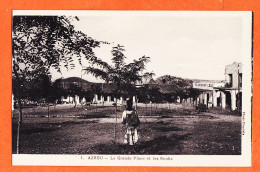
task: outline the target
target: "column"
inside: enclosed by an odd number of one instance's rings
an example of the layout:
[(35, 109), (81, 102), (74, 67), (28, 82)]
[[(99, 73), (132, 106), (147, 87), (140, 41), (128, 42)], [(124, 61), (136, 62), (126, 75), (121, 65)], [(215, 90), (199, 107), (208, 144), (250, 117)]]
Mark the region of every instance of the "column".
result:
[(203, 102), (203, 94), (205, 93), (201, 93), (199, 97), (200, 101), (199, 103), (202, 104)]
[(177, 103), (180, 103), (180, 97), (178, 95), (177, 99)]
[(198, 96), (196, 100), (196, 104), (197, 106), (200, 102), (200, 98)]
[(84, 96), (81, 101), (82, 104), (87, 102), (86, 101), (85, 97)]
[(212, 109), (213, 105), (213, 92), (211, 93), (209, 93), (209, 98), (208, 102), (209, 100), (208, 107), (211, 107)]
[(111, 102), (111, 96), (108, 96), (107, 99), (108, 102)]
[(105, 96), (101, 95), (100, 100), (102, 104), (103, 107), (104, 104), (104, 97)]
[(224, 92), (221, 92), (221, 105), (224, 110), (226, 107), (226, 96)]
[(80, 104), (79, 97), (78, 95), (75, 95), (75, 102), (76, 104)]
[(236, 94), (235, 90), (232, 90), (231, 93), (231, 110), (235, 110), (236, 108)]
[(133, 96), (133, 103), (137, 102), (136, 101), (136, 96)]
[(98, 95), (96, 93), (94, 96), (94, 102), (97, 102), (98, 100)]
[(214, 89), (213, 92), (213, 107), (217, 107), (217, 93)]
[(204, 104), (207, 105), (207, 100), (208, 102), (207, 97), (207, 93), (204, 93)]

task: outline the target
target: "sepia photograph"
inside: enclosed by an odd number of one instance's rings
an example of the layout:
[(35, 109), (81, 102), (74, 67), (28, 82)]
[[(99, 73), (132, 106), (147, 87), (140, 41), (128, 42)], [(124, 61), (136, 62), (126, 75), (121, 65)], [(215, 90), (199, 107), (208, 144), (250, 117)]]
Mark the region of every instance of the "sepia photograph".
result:
[(190, 11), (64, 11), (46, 11), (14, 10), (12, 19), (12, 165), (41, 165), (130, 166), (251, 166), (251, 140), (252, 74), (253, 56), (252, 51), (253, 11), (210, 11), (206, 12)]

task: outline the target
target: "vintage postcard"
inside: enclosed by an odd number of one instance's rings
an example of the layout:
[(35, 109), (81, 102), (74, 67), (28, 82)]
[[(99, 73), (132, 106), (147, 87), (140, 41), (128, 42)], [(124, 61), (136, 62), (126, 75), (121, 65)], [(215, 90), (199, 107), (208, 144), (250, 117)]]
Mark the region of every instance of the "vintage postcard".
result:
[(225, 166), (240, 167), (251, 166), (251, 159), (252, 74), (253, 56), (252, 52), (253, 12), (249, 11), (112, 11), (65, 11), (61, 10), (51, 11), (14, 10), (12, 18), (12, 165), (69, 166)]

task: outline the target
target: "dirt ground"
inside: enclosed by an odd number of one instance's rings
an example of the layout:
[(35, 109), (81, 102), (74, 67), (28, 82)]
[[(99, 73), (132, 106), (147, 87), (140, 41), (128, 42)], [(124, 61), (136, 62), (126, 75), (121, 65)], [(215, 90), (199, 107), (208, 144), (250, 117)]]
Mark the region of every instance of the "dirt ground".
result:
[[(197, 155), (237, 155), (241, 154), (241, 117), (224, 111), (216, 110), (212, 110), (208, 112), (198, 113), (196, 111), (179, 108), (174, 108), (170, 109), (162, 107), (153, 108), (151, 112), (149, 108), (142, 107), (138, 108), (141, 124), (138, 129), (140, 137), (136, 146), (128, 146), (123, 143), (123, 138), (126, 127), (121, 122), (121, 116), (123, 108), (119, 107), (117, 112), (118, 116), (116, 125), (115, 124), (116, 120), (114, 107), (99, 107), (93, 106), (72, 108), (68, 105), (64, 106), (51, 107), (50, 116), (48, 119), (46, 108), (41, 107), (29, 109), (23, 109), (24, 117), (21, 132), (21, 141), (20, 152), (23, 154), (145, 154), (164, 155), (168, 154)], [(13, 147), (13, 153), (16, 153), (17, 114), (17, 109), (13, 113), (13, 131), (12, 135)], [(115, 127), (116, 127), (116, 139), (114, 139), (114, 135)]]

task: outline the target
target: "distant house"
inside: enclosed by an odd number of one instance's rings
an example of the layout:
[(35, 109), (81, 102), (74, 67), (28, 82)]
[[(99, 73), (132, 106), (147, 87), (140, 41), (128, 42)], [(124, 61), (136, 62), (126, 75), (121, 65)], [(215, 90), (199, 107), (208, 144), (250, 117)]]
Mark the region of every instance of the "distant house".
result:
[[(92, 103), (96, 103), (113, 104), (116, 100), (114, 96), (116, 86), (114, 85), (116, 84), (108, 83), (93, 83), (77, 77), (69, 77), (71, 78), (61, 79), (60, 84), (63, 89), (68, 90), (70, 89), (71, 83), (75, 85), (79, 88), (85, 91), (92, 91), (93, 95), (93, 97), (91, 101)], [(178, 93), (177, 92), (179, 88), (178, 84), (171, 84), (172, 83), (176, 83), (186, 81), (180, 78), (175, 77), (171, 77), (171, 83), (167, 81), (167, 82), (163, 79), (164, 77), (161, 77), (155, 80), (151, 79), (150, 81), (143, 81), (135, 85), (137, 88), (141, 88), (155, 89), (159, 91), (161, 95), (166, 95), (174, 93)], [(61, 101), (65, 103), (75, 103), (74, 100), (78, 104), (84, 100), (79, 100), (79, 96), (77, 95), (75, 100), (72, 96), (68, 95), (66, 96), (62, 96)], [(121, 98), (117, 99), (117, 103), (121, 104), (125, 102), (125, 100), (122, 95)], [(186, 86), (191, 87), (191, 81), (186, 82)], [(133, 100), (134, 102), (137, 101), (135, 96), (134, 95)], [(176, 95), (175, 100), (180, 99)], [(141, 101), (145, 101), (143, 100), (140, 99)], [(169, 78), (169, 76), (165, 77)], [(139, 101), (139, 97), (138, 100)]]
[[(198, 90), (201, 91), (201, 94), (197, 97), (196, 104), (204, 104), (208, 106), (206, 107), (215, 107), (220, 104), (220, 94), (214, 94), (213, 96), (214, 91), (213, 91), (215, 87), (224, 87), (225, 85), (225, 81), (219, 80), (197, 80), (193, 82), (193, 88)], [(215, 98), (217, 98), (217, 102), (214, 102)]]
[[(70, 89), (72, 84), (76, 86), (80, 89), (84, 91), (89, 91), (93, 93), (93, 96), (90, 101), (93, 103), (109, 103), (111, 104), (116, 101), (115, 100), (113, 96), (113, 92), (115, 88), (115, 86), (114, 84), (106, 83), (96, 83), (90, 82), (80, 78), (76, 77), (68, 77), (70, 78), (61, 79), (60, 84), (61, 87), (69, 92)], [(80, 100), (79, 95), (74, 96), (77, 98), (74, 98), (70, 95), (66, 95), (68, 96), (62, 96), (61, 101), (65, 103), (75, 103), (74, 101), (76, 101), (76, 105), (87, 101), (89, 101), (84, 98)], [(123, 102), (123, 98), (122, 98), (118, 100), (119, 104)]]

